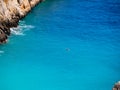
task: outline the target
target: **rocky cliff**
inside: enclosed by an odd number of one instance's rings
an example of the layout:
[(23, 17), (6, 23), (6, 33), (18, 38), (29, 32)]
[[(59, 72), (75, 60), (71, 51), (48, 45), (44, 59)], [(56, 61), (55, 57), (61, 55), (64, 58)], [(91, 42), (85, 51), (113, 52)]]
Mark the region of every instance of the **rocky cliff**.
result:
[(31, 9), (33, 7), (40, 2), (44, 0), (0, 0), (0, 44), (3, 43), (5, 43), (6, 42), (8, 37), (10, 34), (10, 28), (15, 27), (17, 27), (19, 20), (25, 16)]

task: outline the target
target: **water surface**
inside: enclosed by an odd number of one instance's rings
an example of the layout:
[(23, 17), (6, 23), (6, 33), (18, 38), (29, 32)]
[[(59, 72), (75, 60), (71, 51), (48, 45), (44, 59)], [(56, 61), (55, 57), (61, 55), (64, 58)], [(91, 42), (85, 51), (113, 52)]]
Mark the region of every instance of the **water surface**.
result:
[(28, 16), (21, 20), (17, 29), (12, 29), (12, 34), (9, 39), (8, 43), (0, 46), (0, 90), (111, 90), (113, 86), (116, 81), (120, 80), (120, 10), (120, 0), (47, 0), (41, 4), (37, 6), (30, 12)]

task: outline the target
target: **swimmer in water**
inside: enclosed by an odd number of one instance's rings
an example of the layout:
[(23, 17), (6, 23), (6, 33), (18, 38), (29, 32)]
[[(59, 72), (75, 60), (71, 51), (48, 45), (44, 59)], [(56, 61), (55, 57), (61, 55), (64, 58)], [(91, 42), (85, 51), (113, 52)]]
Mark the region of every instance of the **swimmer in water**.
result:
[(70, 51), (70, 48), (66, 48), (66, 51)]

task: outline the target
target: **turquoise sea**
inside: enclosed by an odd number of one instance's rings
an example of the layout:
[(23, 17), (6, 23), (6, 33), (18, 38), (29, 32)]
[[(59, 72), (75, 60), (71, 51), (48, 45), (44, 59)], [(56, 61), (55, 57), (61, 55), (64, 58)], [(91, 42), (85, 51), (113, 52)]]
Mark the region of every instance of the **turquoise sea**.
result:
[(115, 82), (120, 80), (120, 0), (46, 0), (46, 1), (38, 5), (23, 19), (19, 23), (18, 28), (11, 29), (12, 33), (7, 44), (0, 45), (0, 90), (111, 90)]

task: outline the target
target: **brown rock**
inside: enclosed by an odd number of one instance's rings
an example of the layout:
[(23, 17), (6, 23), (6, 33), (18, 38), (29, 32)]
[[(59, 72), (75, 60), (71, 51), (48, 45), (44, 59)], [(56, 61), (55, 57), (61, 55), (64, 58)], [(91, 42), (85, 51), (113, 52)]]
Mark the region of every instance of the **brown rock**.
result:
[(6, 43), (7, 39), (7, 35), (0, 29), (0, 44), (5, 43)]
[(0, 0), (0, 44), (3, 43), (5, 43), (7, 39), (7, 36), (10, 35), (10, 28), (15, 27), (17, 27), (19, 20), (20, 19), (24, 17), (31, 9), (33, 7), (40, 2), (44, 0)]
[(115, 84), (112, 90), (120, 90), (120, 81), (116, 83)]

